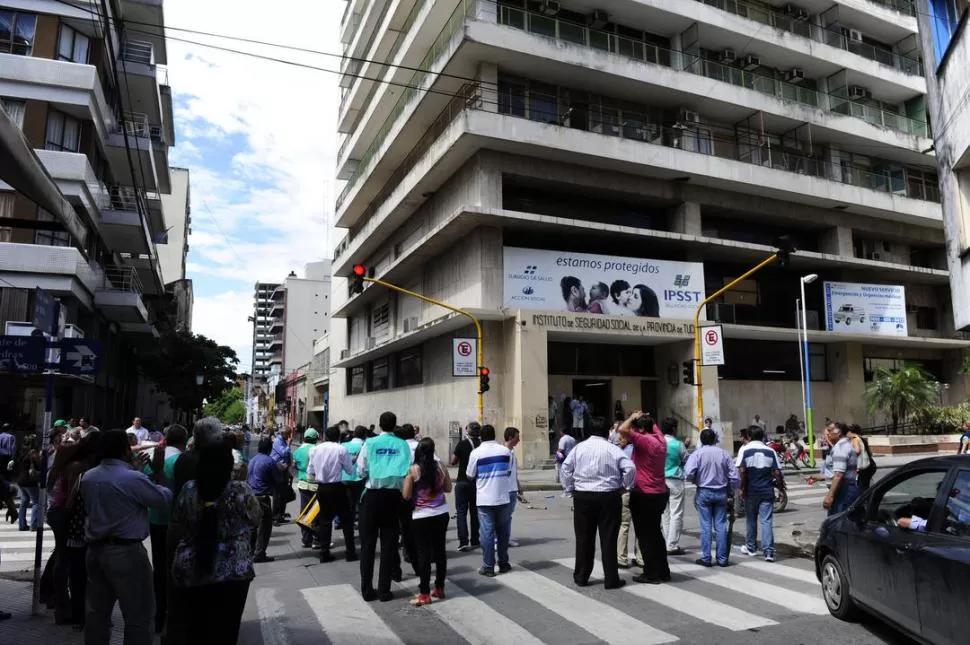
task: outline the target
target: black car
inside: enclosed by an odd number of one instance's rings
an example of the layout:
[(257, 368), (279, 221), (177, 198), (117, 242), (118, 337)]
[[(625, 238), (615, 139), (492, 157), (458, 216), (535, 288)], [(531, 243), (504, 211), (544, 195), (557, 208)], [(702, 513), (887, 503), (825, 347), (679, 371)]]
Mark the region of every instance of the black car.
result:
[(952, 455), (919, 460), (898, 469), (868, 490), (845, 512), (829, 518), (823, 523), (815, 549), (816, 572), (829, 610), (837, 618), (848, 620), (861, 609), (887, 621), (918, 641), (933, 645), (965, 645), (970, 642), (970, 632), (966, 625), (970, 603), (970, 457)]

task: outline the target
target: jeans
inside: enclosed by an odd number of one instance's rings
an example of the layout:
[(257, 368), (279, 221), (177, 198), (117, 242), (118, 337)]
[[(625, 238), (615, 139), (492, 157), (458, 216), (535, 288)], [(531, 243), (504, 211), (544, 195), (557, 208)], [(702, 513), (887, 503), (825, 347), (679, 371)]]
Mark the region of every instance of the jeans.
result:
[(773, 525), (773, 514), (774, 490), (765, 492), (751, 492), (746, 499), (745, 513), (746, 517), (746, 547), (752, 553), (756, 552), (757, 544), (757, 529), (760, 522), (762, 537), (762, 548), (765, 556), (774, 556)]
[(479, 517), (477, 513), (476, 498), (477, 491), (475, 481), (455, 481), (455, 499), (457, 518), (457, 533), (460, 545), (469, 544), (469, 528), (466, 514), (470, 515), (471, 531), (471, 544), (477, 546), (479, 542), (480, 534)]
[(39, 498), (39, 486), (20, 486), (20, 501), (21, 501), (18, 521), (20, 531), (28, 531), (27, 513), (30, 508), (33, 507), (32, 515), (29, 528), (36, 531), (39, 527), (40, 512), (37, 505)]
[(856, 482), (847, 482), (843, 479), (838, 487), (834, 501), (828, 512), (828, 517), (842, 512), (848, 509), (858, 496), (858, 490)]
[(89, 645), (105, 645), (111, 640), (111, 616), (115, 603), (119, 603), (124, 622), (124, 645), (152, 645), (154, 638), (154, 621), (155, 605), (151, 566), (147, 552), (141, 542), (123, 545), (92, 544), (88, 546), (86, 560), (88, 575), (88, 584), (86, 600), (87, 612), (84, 631), (84, 642)]
[(481, 529), (481, 541), (483, 560), (483, 568), (487, 570), (493, 570), (495, 566), (495, 559), (496, 539), (498, 550), (498, 565), (507, 565), (509, 561), (508, 554), (508, 546), (510, 531), (508, 504), (492, 506), (478, 506), (477, 510), (479, 522)]
[(685, 493), (685, 483), (684, 479), (667, 478), (666, 483), (669, 490), (669, 500), (662, 516), (662, 526), (664, 530), (666, 541), (666, 547), (668, 551), (678, 550), (683, 528)]
[(726, 490), (718, 489), (698, 488), (695, 500), (695, 508), (699, 515), (701, 538), (701, 559), (709, 563), (712, 535), (712, 530), (716, 536), (716, 559), (718, 564), (726, 565), (729, 557), (727, 527), (728, 496)]
[[(629, 538), (629, 531), (631, 523), (630, 500), (630, 492), (624, 492), (621, 497), (622, 508), (621, 509), (621, 520), (617, 543), (617, 557), (619, 565), (626, 567), (629, 561), (629, 552), (628, 548)], [(643, 567), (644, 563), (639, 541), (635, 536), (634, 542), (636, 562), (638, 566)]]

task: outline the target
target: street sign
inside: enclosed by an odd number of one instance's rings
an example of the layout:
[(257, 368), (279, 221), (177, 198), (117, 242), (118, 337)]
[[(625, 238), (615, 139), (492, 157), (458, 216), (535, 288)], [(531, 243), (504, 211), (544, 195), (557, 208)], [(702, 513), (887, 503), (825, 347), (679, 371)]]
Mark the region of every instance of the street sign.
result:
[(93, 375), (97, 373), (98, 365), (98, 357), (101, 347), (100, 341), (85, 339), (63, 339), (60, 343), (60, 358), (59, 371), (64, 374)]
[(55, 325), (57, 321), (57, 302), (54, 296), (39, 287), (35, 289), (35, 296), (33, 322), (33, 326), (47, 334), (56, 335)]
[(706, 366), (721, 365), (725, 364), (722, 329), (720, 325), (705, 326), (701, 328), (701, 364)]
[(19, 373), (43, 373), (45, 362), (45, 339), (41, 336), (0, 336), (0, 372)]
[(471, 338), (453, 338), (453, 377), (475, 377), (479, 375), (477, 360), (477, 339)]

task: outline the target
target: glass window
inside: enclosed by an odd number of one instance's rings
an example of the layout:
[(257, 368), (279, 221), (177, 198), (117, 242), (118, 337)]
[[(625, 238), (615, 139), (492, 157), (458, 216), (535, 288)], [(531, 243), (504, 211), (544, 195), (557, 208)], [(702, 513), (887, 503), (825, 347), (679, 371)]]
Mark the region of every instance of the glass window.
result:
[(499, 82), (499, 113), (517, 116), (524, 117), (526, 113), (525, 106), (525, 97), (526, 91), (524, 85), (515, 82), (503, 81)]
[(90, 46), (90, 40), (86, 35), (77, 31), (66, 24), (62, 24), (60, 30), (57, 55), (57, 60), (69, 61), (83, 64), (87, 64), (89, 60)]
[(370, 368), (370, 374), (369, 391), (377, 391), (389, 389), (389, 362), (387, 357), (371, 361)]
[(362, 365), (353, 367), (348, 370), (348, 393), (352, 395), (355, 394), (361, 394), (365, 392), (365, 367)]
[(401, 387), (417, 385), (423, 383), (422, 360), (421, 348), (418, 347), (402, 351), (397, 357), (397, 366), (395, 378), (395, 387)]
[(540, 83), (531, 83), (529, 89), (529, 119), (543, 123), (559, 124), (557, 87)]
[(954, 536), (970, 538), (970, 470), (960, 470), (947, 499), (942, 529), (944, 533)]
[(48, 117), (46, 141), (46, 150), (52, 150), (78, 152), (80, 141), (80, 123), (77, 119), (55, 110), (51, 110)]
[[(56, 246), (66, 247), (71, 245), (70, 233), (63, 231), (47, 230), (37, 229), (35, 235), (35, 243), (39, 245)], [(56, 221), (53, 215), (39, 207), (37, 219), (42, 222), (52, 222)]]
[(937, 313), (935, 308), (931, 307), (916, 307), (916, 325), (918, 329), (929, 330), (937, 330), (938, 328)]
[[(0, 222), (7, 218), (12, 218), (14, 214), (15, 197), (13, 193), (6, 193), (0, 193)], [(12, 239), (13, 227), (5, 226), (0, 225), (0, 242), (10, 242)]]
[(16, 127), (20, 128), (22, 131), (25, 108), (25, 102), (6, 98), (0, 99), (0, 106), (7, 114)]
[(31, 56), (36, 28), (36, 15), (32, 14), (14, 12), (7, 10), (0, 10), (0, 53), (4, 53), (27, 56)]
[(881, 524), (894, 525), (897, 519), (915, 515), (923, 519), (929, 520), (940, 487), (948, 471), (943, 469), (915, 473), (896, 483), (889, 488), (874, 495), (870, 504), (867, 515), (869, 520)]

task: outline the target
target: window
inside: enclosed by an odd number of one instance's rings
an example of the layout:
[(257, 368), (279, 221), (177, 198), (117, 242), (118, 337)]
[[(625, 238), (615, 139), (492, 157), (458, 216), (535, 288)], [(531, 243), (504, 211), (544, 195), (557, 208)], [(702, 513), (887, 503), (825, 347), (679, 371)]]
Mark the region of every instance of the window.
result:
[(36, 15), (30, 14), (13, 12), (8, 10), (0, 10), (0, 53), (4, 53), (27, 56), (31, 55), (35, 37), (36, 25)]
[(921, 360), (875, 357), (864, 357), (864, 379), (867, 383), (871, 381), (875, 372), (879, 368), (883, 368), (891, 371), (895, 371), (907, 365), (917, 365), (921, 367), (931, 375), (937, 382), (944, 382), (943, 373), (944, 375), (942, 360), (926, 359)]
[(389, 389), (389, 360), (386, 358), (377, 359), (371, 362), (370, 367), (370, 379), (368, 391), (377, 391)]
[[(64, 231), (44, 230), (38, 229), (35, 234), (35, 243), (39, 245), (56, 246), (66, 247), (71, 245), (70, 233)], [(43, 222), (54, 222), (55, 220), (52, 214), (39, 207), (37, 220)]]
[(361, 394), (365, 392), (365, 366), (362, 365), (353, 367), (348, 370), (348, 393), (352, 395), (355, 394)]
[[(730, 380), (799, 381), (802, 376), (802, 367), (800, 363), (799, 348), (798, 344), (779, 341), (760, 341), (729, 338), (724, 341), (725, 355), (725, 365), (718, 367), (719, 378)], [(809, 360), (811, 381), (815, 382), (828, 380), (826, 351), (824, 345), (809, 343)]]
[(947, 498), (943, 523), (943, 532), (950, 535), (960, 537), (970, 537), (970, 470), (960, 470)]
[(57, 56), (57, 60), (67, 61), (84, 64), (89, 63), (90, 47), (90, 40), (86, 35), (77, 31), (66, 24), (62, 24), (60, 30), (58, 45)]
[[(14, 214), (14, 208), (15, 198), (13, 193), (0, 193), (0, 222), (8, 218), (12, 218)], [(5, 226), (0, 225), (0, 242), (10, 242), (12, 239), (13, 227)]]
[(371, 336), (386, 336), (389, 332), (389, 303), (383, 304), (372, 309), (371, 320)]
[(78, 152), (80, 145), (80, 123), (77, 119), (55, 110), (51, 110), (47, 121), (46, 150), (52, 150), (74, 152)]
[(934, 330), (938, 329), (937, 312), (935, 308), (931, 307), (916, 307), (916, 325), (918, 329), (929, 330)]
[(930, 16), (934, 49), (937, 65), (941, 64), (948, 49), (953, 36), (959, 24), (962, 14), (966, 11), (968, 4), (967, 0), (929, 0)]
[(403, 387), (422, 384), (423, 380), (421, 347), (418, 347), (402, 351), (397, 357), (397, 361), (395, 379), (395, 387)]
[(947, 470), (934, 470), (918, 472), (896, 483), (889, 488), (874, 495), (867, 514), (869, 520), (881, 524), (894, 525), (897, 518), (916, 515), (924, 519), (929, 519), (939, 490), (947, 474)]
[(25, 110), (25, 102), (6, 98), (0, 99), (0, 106), (7, 114), (16, 127), (22, 130)]

